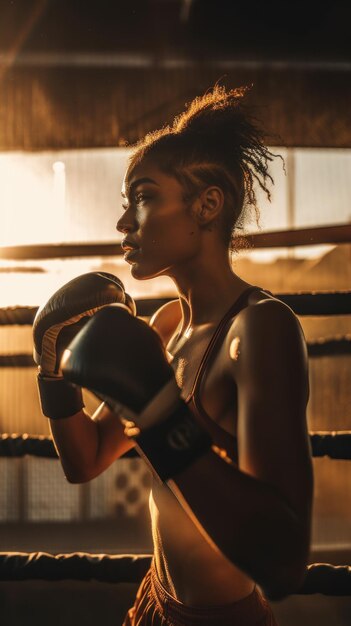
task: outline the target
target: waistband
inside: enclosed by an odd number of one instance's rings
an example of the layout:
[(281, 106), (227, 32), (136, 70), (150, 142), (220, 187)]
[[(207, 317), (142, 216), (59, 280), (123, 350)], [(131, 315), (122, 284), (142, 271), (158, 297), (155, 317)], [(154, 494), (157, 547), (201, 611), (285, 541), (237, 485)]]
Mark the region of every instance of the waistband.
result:
[[(169, 624), (173, 626), (220, 626), (242, 626), (258, 624), (275, 624), (269, 620), (273, 616), (268, 604), (256, 587), (247, 597), (229, 604), (202, 606), (194, 606), (186, 605), (171, 596), (163, 586), (158, 576), (154, 562), (152, 561), (150, 572), (151, 595), (157, 607), (159, 613), (165, 620)], [(268, 621), (264, 620), (265, 616)]]

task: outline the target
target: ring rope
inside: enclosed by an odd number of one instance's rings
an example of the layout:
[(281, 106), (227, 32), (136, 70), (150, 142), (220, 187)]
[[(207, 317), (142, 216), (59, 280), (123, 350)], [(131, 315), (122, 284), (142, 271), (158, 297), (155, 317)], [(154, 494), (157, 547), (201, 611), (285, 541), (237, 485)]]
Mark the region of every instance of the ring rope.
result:
[(311, 358), (340, 355), (347, 355), (351, 354), (351, 335), (347, 334), (349, 335), (343, 336), (338, 336), (331, 338), (327, 339), (323, 338), (313, 342), (307, 342), (307, 348), (308, 356)]
[[(58, 459), (58, 455), (56, 451), (52, 437), (44, 435), (14, 434), (2, 433), (0, 436), (0, 457), (11, 457), (15, 458), (22, 457), (26, 455), (50, 459)], [(138, 453), (133, 448), (127, 452), (120, 458), (132, 458), (139, 457)]]
[[(321, 339), (315, 342), (308, 342), (307, 345), (308, 356), (311, 358), (326, 356), (345, 355), (351, 354), (351, 335), (347, 335), (344, 337), (337, 337), (330, 339)], [(17, 367), (21, 368), (36, 367), (32, 354), (21, 354), (10, 354), (0, 355), (0, 367)]]
[[(59, 554), (55, 555), (43, 552), (25, 553), (20, 552), (10, 553), (0, 552), (0, 581), (20, 581), (38, 579), (49, 581), (69, 580), (92, 581), (115, 583), (140, 583), (150, 566), (152, 555), (114, 555), (81, 553)], [(301, 587), (295, 591), (293, 595), (309, 595), (317, 593), (332, 596), (351, 596), (351, 567), (346, 565), (335, 566), (327, 563), (316, 563), (307, 566), (305, 579)]]
[(339, 460), (351, 460), (351, 431), (334, 431), (330, 432), (311, 432), (309, 433), (313, 457), (322, 457), (326, 456), (332, 459)]
[(93, 580), (112, 583), (126, 582), (132, 583), (140, 581), (150, 567), (151, 555), (119, 555), (91, 554), (79, 552), (68, 554), (59, 554), (55, 555), (43, 552), (26, 553), (18, 552), (8, 553), (0, 552), (0, 581), (19, 581), (37, 579), (52, 581), (64, 580), (68, 579), (86, 581)]
[[(351, 314), (351, 291), (335, 291), (333, 292), (301, 292), (285, 294), (274, 294), (274, 296), (284, 302), (298, 315), (324, 316), (345, 315)], [(13, 306), (0, 308), (0, 325), (32, 325), (38, 307), (22, 306)], [(164, 304), (175, 298), (175, 296), (166, 298), (145, 298), (136, 300), (137, 308), (137, 314), (141, 316), (151, 316), (154, 311)]]
[(303, 595), (320, 594), (331, 596), (351, 596), (351, 566), (347, 565), (339, 565), (335, 566), (327, 563), (316, 563), (308, 566), (304, 582), (298, 593)]
[[(43, 435), (13, 434), (4, 433), (0, 435), (0, 457), (21, 457), (28, 455), (45, 458), (50, 458), (57, 459), (58, 457), (53, 441), (52, 437)], [(326, 432), (322, 431), (320, 432), (310, 432), (310, 440), (313, 457), (322, 457), (326, 456), (335, 460), (351, 460), (351, 431), (338, 431)], [(125, 454), (122, 458), (130, 458), (140, 456), (133, 448)]]

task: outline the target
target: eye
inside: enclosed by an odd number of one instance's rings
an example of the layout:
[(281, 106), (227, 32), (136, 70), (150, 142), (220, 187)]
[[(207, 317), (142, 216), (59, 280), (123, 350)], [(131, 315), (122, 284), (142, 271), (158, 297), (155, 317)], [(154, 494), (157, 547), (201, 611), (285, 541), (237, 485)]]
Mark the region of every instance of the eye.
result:
[(135, 201), (137, 204), (145, 202), (149, 199), (149, 196), (142, 192), (139, 192), (135, 194)]

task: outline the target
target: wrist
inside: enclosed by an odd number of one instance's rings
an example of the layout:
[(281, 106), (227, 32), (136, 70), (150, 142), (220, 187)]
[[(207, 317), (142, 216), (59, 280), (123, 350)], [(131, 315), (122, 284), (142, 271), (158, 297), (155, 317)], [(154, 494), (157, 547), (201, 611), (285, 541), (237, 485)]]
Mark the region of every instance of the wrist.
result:
[(84, 406), (81, 388), (74, 386), (68, 382), (62, 377), (51, 377), (39, 372), (37, 378), (37, 382), (42, 413), (51, 419), (56, 419), (67, 418), (79, 412)]
[[(196, 420), (183, 400), (178, 400), (178, 405), (168, 417), (144, 430), (136, 429), (129, 431), (134, 434), (134, 438), (141, 455), (161, 481), (165, 482), (181, 472), (210, 450), (212, 445), (212, 440), (209, 434)], [(128, 427), (125, 433), (128, 434)]]
[(37, 369), (38, 375), (40, 378), (51, 379), (59, 380), (63, 378), (63, 375), (61, 371), (57, 372), (50, 371), (41, 366), (40, 364)]

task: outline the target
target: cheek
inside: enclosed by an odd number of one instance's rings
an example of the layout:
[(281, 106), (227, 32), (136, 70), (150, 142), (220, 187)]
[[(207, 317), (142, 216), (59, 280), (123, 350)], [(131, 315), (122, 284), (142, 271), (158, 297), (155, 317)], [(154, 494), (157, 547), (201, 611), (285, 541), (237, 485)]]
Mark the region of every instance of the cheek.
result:
[(145, 245), (149, 251), (151, 247), (155, 254), (159, 252), (163, 254), (170, 254), (178, 251), (180, 253), (190, 251), (196, 246), (198, 231), (197, 225), (192, 216), (182, 211), (174, 211), (156, 217), (145, 222), (143, 230), (143, 237)]

